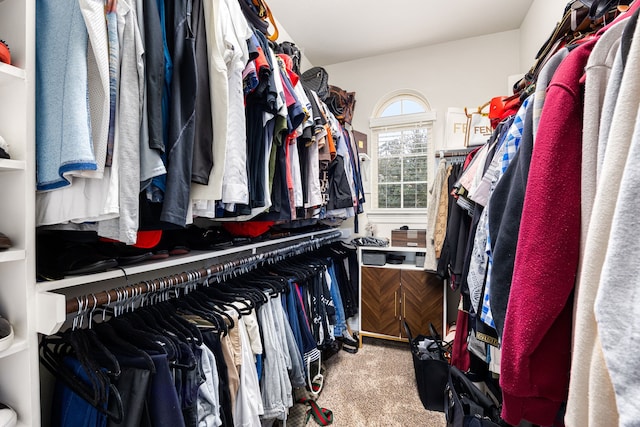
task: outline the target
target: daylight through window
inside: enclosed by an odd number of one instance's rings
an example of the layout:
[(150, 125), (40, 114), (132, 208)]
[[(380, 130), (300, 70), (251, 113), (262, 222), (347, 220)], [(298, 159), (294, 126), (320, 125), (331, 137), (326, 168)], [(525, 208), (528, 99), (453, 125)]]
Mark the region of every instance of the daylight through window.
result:
[(377, 118), (371, 119), (371, 126), (373, 131), (377, 172), (374, 176), (376, 180), (374, 199), (379, 209), (406, 208), (416, 208), (423, 209), (427, 207), (428, 180), (428, 166), (430, 162), (430, 147), (432, 116), (427, 113), (424, 102), (405, 95), (395, 97), (383, 105), (382, 111)]

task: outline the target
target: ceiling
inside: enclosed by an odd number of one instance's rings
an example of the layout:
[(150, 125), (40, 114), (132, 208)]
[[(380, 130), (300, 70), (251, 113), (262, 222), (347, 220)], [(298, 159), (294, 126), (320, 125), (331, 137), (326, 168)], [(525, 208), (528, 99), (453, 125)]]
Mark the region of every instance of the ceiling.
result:
[[(316, 66), (323, 66), (376, 55), (510, 30), (519, 28), (533, 0), (460, 0), (450, 1), (420, 0), (396, 0), (390, 1), (372, 0), (266, 0), (274, 16), (311, 63)], [(488, 56), (494, 47), (487, 47)], [(285, 40), (280, 36), (279, 41)]]

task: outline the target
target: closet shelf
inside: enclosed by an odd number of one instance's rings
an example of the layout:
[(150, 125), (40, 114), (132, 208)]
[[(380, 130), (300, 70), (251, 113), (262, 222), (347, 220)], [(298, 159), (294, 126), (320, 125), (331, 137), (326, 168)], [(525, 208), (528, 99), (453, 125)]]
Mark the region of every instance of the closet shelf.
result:
[(397, 246), (388, 246), (384, 247), (378, 246), (360, 246), (359, 248), (363, 251), (369, 251), (392, 252), (413, 252), (411, 253), (420, 252), (425, 252), (427, 248), (407, 246), (403, 247)]
[(26, 73), (23, 69), (4, 63), (0, 63), (0, 85), (14, 83), (18, 81), (22, 81), (26, 80)]
[(26, 339), (22, 338), (15, 338), (12, 344), (7, 350), (0, 352), (0, 359), (10, 356), (28, 349), (28, 343)]
[(0, 171), (8, 171), (25, 170), (26, 166), (26, 162), (21, 160), (1, 159), (0, 160)]
[(385, 269), (407, 270), (412, 271), (425, 271), (425, 269), (421, 267), (416, 267), (415, 265), (406, 263), (402, 264), (394, 264), (388, 263), (382, 266), (370, 265), (363, 264), (368, 268)]
[[(203, 252), (195, 255), (187, 255), (139, 266), (129, 267), (100, 274), (75, 277), (54, 282), (46, 282), (37, 284), (36, 303), (37, 311), (36, 328), (37, 332), (47, 335), (53, 334), (59, 330), (67, 319), (67, 313), (75, 313), (81, 300), (86, 300), (88, 304), (97, 304), (102, 295), (117, 290), (133, 289), (141, 284), (128, 276), (162, 270), (161, 276), (172, 286), (177, 285), (195, 271), (206, 268), (206, 273), (210, 273), (209, 269), (214, 268), (211, 273), (217, 274), (229, 268), (229, 273), (234, 271), (241, 265), (236, 265), (237, 261), (242, 263), (244, 257), (249, 264), (257, 259), (261, 259), (261, 255), (278, 257), (280, 251), (296, 247), (307, 250), (317, 242), (321, 245), (331, 241), (338, 240), (345, 237), (345, 231), (333, 229), (324, 230), (236, 247), (230, 248), (220, 251)], [(127, 281), (123, 286), (119, 287), (114, 286), (110, 289), (81, 297), (76, 296), (68, 300), (63, 293), (52, 292), (67, 287), (77, 286), (125, 276), (125, 272)], [(197, 260), (201, 263), (199, 269), (187, 271), (191, 262), (192, 266)], [(170, 272), (170, 267), (180, 267), (182, 273)], [(226, 255), (239, 255), (234, 259), (218, 259)], [(204, 273), (198, 277), (206, 277)], [(71, 309), (67, 303), (71, 301)]]
[(217, 251), (193, 251), (187, 255), (173, 256), (164, 260), (150, 261), (97, 274), (69, 277), (61, 280), (36, 283), (37, 292), (46, 292), (64, 289), (107, 280), (151, 272), (191, 264), (214, 259), (231, 255), (257, 254), (281, 245), (293, 242), (311, 240), (335, 232), (335, 228), (308, 233), (228, 248)]
[(9, 262), (22, 260), (26, 259), (26, 251), (19, 249), (10, 249), (6, 251), (0, 252), (0, 263), (5, 262)]

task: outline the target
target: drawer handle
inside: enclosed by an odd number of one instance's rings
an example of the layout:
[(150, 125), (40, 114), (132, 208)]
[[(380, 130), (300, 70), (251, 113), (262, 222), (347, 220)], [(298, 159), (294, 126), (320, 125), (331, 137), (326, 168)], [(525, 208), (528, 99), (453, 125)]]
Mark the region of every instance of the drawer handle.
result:
[(403, 308), (403, 317), (406, 318), (406, 293), (403, 293), (402, 310)]
[(397, 291), (395, 291), (394, 294), (394, 317), (397, 317), (397, 304), (398, 300), (397, 295)]

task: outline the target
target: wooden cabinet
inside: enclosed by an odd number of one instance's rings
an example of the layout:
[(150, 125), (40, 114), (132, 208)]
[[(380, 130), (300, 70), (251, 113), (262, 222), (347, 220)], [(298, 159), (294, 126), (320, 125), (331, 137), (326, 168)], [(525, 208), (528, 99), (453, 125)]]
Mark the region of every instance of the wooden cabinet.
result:
[[(386, 264), (382, 266), (368, 266), (361, 263), (361, 303), (360, 318), (361, 326), (360, 335), (399, 340), (407, 339), (402, 322), (406, 321), (415, 334), (428, 332), (430, 323), (433, 323), (438, 331), (443, 331), (443, 306), (445, 305), (444, 284), (438, 277), (415, 266), (415, 252), (400, 252), (405, 254), (405, 262), (401, 264)], [(397, 254), (399, 251), (388, 248), (383, 248), (379, 251), (389, 251)]]

